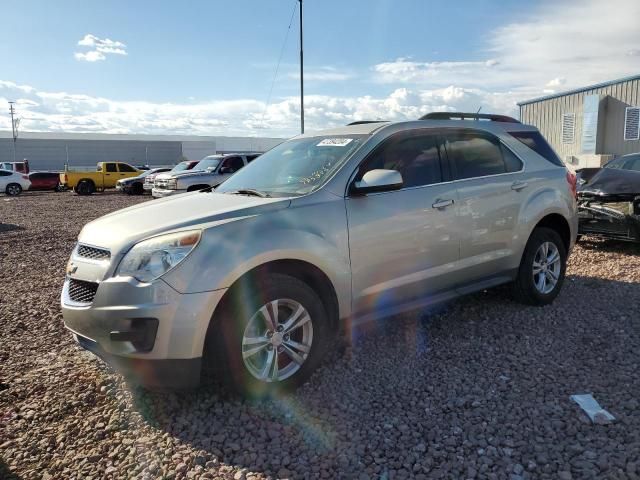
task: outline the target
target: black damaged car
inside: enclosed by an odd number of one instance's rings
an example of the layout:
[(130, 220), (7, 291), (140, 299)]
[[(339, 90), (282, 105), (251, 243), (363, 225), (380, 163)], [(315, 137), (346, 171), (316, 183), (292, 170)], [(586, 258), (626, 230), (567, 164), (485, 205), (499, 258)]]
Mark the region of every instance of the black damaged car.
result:
[(640, 153), (636, 153), (617, 157), (598, 169), (588, 168), (577, 171), (578, 183), (579, 235), (591, 235), (620, 240), (640, 242)]

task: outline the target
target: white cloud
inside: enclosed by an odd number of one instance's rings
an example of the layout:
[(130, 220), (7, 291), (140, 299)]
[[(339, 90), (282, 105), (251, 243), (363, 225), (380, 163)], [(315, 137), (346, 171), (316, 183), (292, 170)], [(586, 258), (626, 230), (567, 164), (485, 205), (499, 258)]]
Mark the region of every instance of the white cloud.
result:
[(527, 20), (509, 24), (497, 29), (489, 36), (485, 50), (481, 53), (487, 60), (423, 62), (402, 58), (373, 66), (374, 80), (385, 84), (410, 86), (414, 88), (435, 88), (453, 84), (466, 88), (478, 88), (488, 93), (516, 91), (534, 96), (547, 92), (574, 88), (634, 74), (640, 71), (640, 39), (637, 28), (637, 20), (640, 16), (640, 0), (612, 0), (604, 4), (599, 0), (568, 0), (561, 2), (546, 0), (532, 11)]
[[(298, 132), (299, 118), (299, 99), (295, 97), (281, 98), (265, 108), (265, 102), (249, 99), (241, 99), (229, 101), (213, 101), (189, 100), (182, 103), (159, 103), (136, 101), (120, 101), (99, 97), (61, 92), (49, 92), (3, 80), (0, 84), (0, 103), (6, 98), (20, 98), (17, 107), (22, 118), (22, 128), (26, 131), (49, 131), (168, 134), (290, 136)], [(357, 120), (368, 119), (404, 120), (416, 119), (433, 110), (477, 110), (480, 104), (496, 111), (507, 111), (512, 101), (510, 94), (487, 94), (481, 90), (449, 86), (444, 88), (422, 89), (396, 88), (387, 96), (340, 97), (324, 95), (310, 95), (305, 97), (305, 121), (308, 131), (341, 125)], [(0, 130), (11, 126), (0, 116)]]
[(124, 43), (106, 38), (102, 39), (92, 34), (86, 34), (76, 45), (91, 48), (86, 53), (78, 52), (73, 53), (75, 58), (80, 61), (84, 61), (93, 62), (105, 60), (107, 55), (127, 55), (126, 46)]
[[(304, 80), (312, 82), (338, 82), (352, 79), (356, 76), (352, 73), (347, 71), (341, 71), (334, 67), (326, 66), (317, 68), (305, 69), (304, 74)], [(293, 71), (287, 75), (289, 78), (299, 80), (300, 76), (299, 71)]]

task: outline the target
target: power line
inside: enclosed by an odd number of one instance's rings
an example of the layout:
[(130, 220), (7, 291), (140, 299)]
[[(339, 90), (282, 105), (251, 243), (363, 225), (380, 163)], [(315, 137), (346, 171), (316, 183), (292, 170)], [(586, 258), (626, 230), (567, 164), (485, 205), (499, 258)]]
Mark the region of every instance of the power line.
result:
[(298, 5), (298, 0), (294, 0), (294, 5), (291, 16), (290, 20), (282, 46), (280, 52), (276, 68), (269, 92), (266, 105), (261, 118), (260, 125), (263, 126), (264, 124), (264, 118), (271, 101), (271, 97), (283, 55), (293, 21), (294, 16)]

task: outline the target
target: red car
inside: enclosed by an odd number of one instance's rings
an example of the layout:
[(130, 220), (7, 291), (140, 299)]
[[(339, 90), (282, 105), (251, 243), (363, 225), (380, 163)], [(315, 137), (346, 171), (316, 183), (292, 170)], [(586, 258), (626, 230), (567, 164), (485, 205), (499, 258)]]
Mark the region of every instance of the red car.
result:
[(39, 190), (50, 190), (57, 191), (59, 186), (59, 172), (31, 172), (28, 176), (31, 182), (30, 191)]

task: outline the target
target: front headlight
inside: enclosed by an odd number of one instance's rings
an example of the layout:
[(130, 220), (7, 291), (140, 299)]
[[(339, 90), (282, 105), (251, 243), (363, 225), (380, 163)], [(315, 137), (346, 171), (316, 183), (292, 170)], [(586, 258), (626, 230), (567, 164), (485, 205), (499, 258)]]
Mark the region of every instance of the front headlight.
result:
[(195, 247), (201, 238), (201, 230), (193, 230), (154, 237), (136, 244), (125, 256), (120, 263), (116, 272), (116, 276), (131, 276), (143, 282), (149, 282), (160, 277), (184, 260)]
[(177, 180), (175, 179), (169, 179), (166, 184), (166, 188), (169, 189), (177, 189)]

